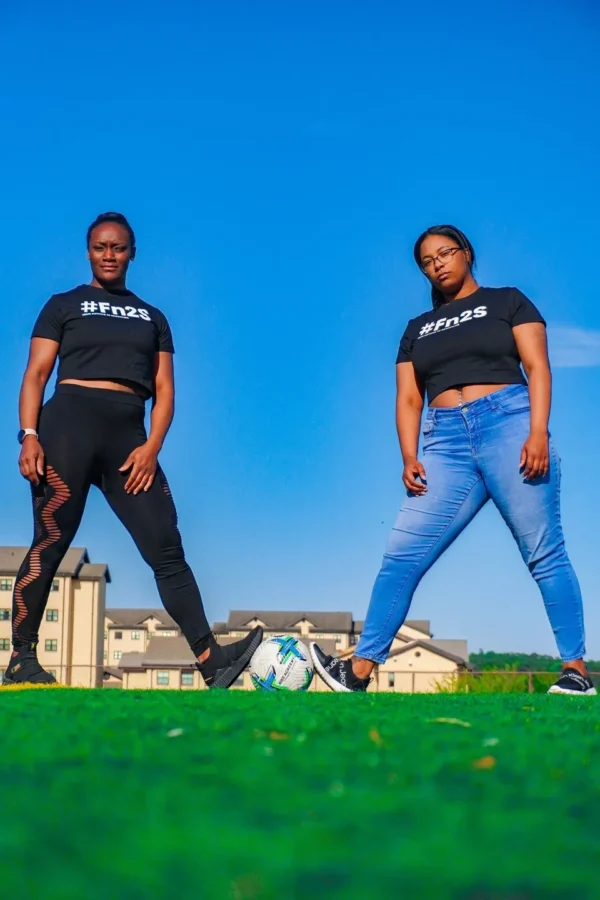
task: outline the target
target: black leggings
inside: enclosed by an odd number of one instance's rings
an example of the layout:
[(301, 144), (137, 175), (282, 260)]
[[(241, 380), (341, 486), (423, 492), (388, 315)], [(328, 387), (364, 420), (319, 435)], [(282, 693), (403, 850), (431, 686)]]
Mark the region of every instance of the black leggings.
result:
[(13, 600), (13, 642), (15, 649), (36, 641), (54, 576), (79, 527), (90, 486), (99, 486), (114, 511), (131, 535), (144, 559), (152, 569), (164, 607), (180, 627), (195, 655), (202, 653), (210, 630), (197, 584), (184, 555), (175, 507), (165, 475), (159, 467), (150, 491), (135, 495), (125, 493), (124, 486), (128, 475), (118, 472), (128, 455), (147, 440), (144, 422), (144, 404), (141, 398), (130, 393), (71, 385), (58, 385), (55, 393), (41, 411), (39, 427), (40, 442), (46, 457), (46, 474), (39, 486), (32, 488), (34, 516), (34, 540), (17, 576)]

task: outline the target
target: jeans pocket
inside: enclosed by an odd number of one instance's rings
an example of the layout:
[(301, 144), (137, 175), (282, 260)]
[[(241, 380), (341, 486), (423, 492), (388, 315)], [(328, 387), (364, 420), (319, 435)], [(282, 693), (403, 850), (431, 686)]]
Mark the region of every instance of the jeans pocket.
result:
[(431, 445), (433, 441), (435, 429), (435, 421), (431, 418), (427, 417), (423, 425), (422, 434), (422, 452), (425, 453)]
[(529, 413), (530, 409), (530, 404), (528, 392), (524, 392), (515, 395), (504, 397), (497, 397), (496, 402), (499, 409), (503, 412), (509, 415), (523, 413)]
[(433, 433), (435, 425), (433, 418), (427, 417), (423, 425), (423, 437), (426, 438), (431, 437)]

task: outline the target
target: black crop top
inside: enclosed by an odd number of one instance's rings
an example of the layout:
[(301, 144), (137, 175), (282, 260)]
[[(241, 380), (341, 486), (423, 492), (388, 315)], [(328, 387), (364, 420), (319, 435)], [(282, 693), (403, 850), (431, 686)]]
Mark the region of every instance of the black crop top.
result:
[(59, 363), (57, 382), (66, 379), (125, 381), (138, 386), (146, 398), (152, 396), (154, 388), (154, 362), (156, 351), (174, 353), (171, 331), (166, 318), (158, 309), (143, 301), (130, 291), (110, 291), (85, 284), (67, 292), (53, 295), (44, 306), (33, 328), (32, 338), (46, 338), (59, 343)]
[(480, 288), (468, 297), (453, 301), (410, 320), (401, 341), (396, 363), (413, 362), (418, 382), (426, 388), (429, 404), (440, 393), (458, 385), (479, 384), (526, 384), (512, 328), (525, 323), (546, 323), (534, 304), (516, 288)]

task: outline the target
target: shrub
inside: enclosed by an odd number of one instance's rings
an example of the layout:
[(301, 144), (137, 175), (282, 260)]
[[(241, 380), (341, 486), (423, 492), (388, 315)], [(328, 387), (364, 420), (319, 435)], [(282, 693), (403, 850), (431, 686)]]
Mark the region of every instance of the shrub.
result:
[(436, 683), (436, 691), (440, 693), (453, 693), (457, 694), (476, 693), (545, 693), (550, 685), (556, 680), (556, 673), (545, 673), (534, 675), (518, 672), (516, 666), (506, 666), (502, 671), (466, 672), (452, 673), (441, 681)]

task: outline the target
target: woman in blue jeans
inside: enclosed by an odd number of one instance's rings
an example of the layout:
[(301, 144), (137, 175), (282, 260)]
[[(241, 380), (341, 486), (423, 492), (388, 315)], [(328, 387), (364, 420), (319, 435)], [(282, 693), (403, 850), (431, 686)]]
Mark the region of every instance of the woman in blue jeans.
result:
[[(433, 309), (408, 322), (397, 356), (397, 426), (404, 465), (403, 481), (408, 493), (387, 544), (383, 562), (373, 589), (364, 629), (352, 660), (327, 656), (315, 642), (310, 646), (315, 668), (334, 691), (366, 691), (375, 665), (385, 662), (396, 633), (406, 619), (415, 589), (426, 572), (491, 498), (514, 536), (524, 560), (539, 586), (563, 664), (563, 672), (549, 692), (582, 695), (597, 694), (585, 667), (583, 606), (579, 584), (566, 551), (560, 517), (560, 459), (547, 430), (551, 403), (551, 376), (547, 351), (545, 322), (536, 307), (516, 288), (483, 288), (474, 279), (475, 252), (468, 238), (454, 226), (443, 225), (430, 228), (416, 240), (414, 258), (432, 285)], [(425, 394), (429, 405), (423, 429), (423, 462), (416, 457)]]

